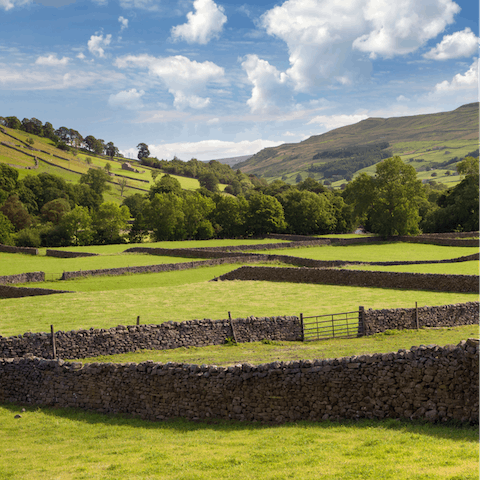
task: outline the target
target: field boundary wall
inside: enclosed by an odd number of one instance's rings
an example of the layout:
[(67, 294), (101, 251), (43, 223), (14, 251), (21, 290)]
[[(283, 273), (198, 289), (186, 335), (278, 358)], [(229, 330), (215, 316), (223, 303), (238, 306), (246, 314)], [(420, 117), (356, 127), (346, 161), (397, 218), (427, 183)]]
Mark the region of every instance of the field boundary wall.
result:
[(46, 256), (49, 256), (59, 258), (76, 258), (85, 257), (98, 256), (98, 254), (97, 253), (85, 252), (76, 252), (60, 250), (47, 249), (46, 252)]
[[(93, 329), (64, 332), (60, 331), (55, 333), (57, 355), (62, 358), (82, 358), (127, 353), (140, 349), (159, 350), (183, 347), (195, 347), (224, 344), (227, 338), (236, 338), (239, 343), (244, 343), (264, 340), (287, 341), (301, 341), (304, 336), (299, 316), (253, 317), (216, 320), (207, 319), (178, 322), (173, 321), (157, 324), (125, 326), (121, 325), (107, 329)], [(479, 302), (468, 303), (418, 308), (418, 327), (440, 327), (478, 324)], [(31, 354), (49, 359), (52, 355), (51, 333), (28, 333), (10, 337), (0, 337), (0, 357), (19, 357)], [(372, 334), (391, 329), (407, 329), (416, 328), (413, 309), (400, 308), (388, 310), (364, 310), (365, 333)]]
[(458, 344), (441, 347), (434, 345), (414, 347), (393, 353), (353, 356), (336, 359), (292, 361), (255, 365), (246, 363), (228, 367), (209, 365), (202, 366), (169, 362), (165, 364), (150, 362), (118, 364), (106, 363), (83, 364), (36, 358), (0, 358), (0, 402), (80, 408), (108, 414), (129, 414), (150, 420), (162, 420), (179, 417), (195, 420), (218, 419), (280, 423), (304, 420), (314, 421), (367, 418), (407, 418), (441, 422), (451, 420), (468, 423), (478, 423), (478, 380), (479, 352), (478, 339), (469, 339)]
[(29, 247), (18, 247), (0, 244), (0, 252), (9, 253), (18, 253), (34, 255), (38, 255), (39, 253), (38, 249), (37, 248)]
[(70, 291), (48, 289), (42, 288), (19, 287), (15, 287), (8, 285), (0, 285), (0, 298), (19, 298), (31, 296), (39, 296), (55, 294), (68, 293), (74, 293)]
[(28, 282), (41, 282), (45, 281), (45, 273), (40, 271), (38, 272), (30, 272), (12, 275), (0, 276), (0, 285), (5, 284), (30, 283)]
[(350, 270), (337, 270), (325, 268), (307, 268), (303, 267), (295, 268), (284, 267), (242, 266), (213, 280), (271, 281), (276, 282), (310, 283), (366, 287), (395, 288), (418, 290), (427, 290), (453, 292), (479, 292), (479, 278), (475, 275), (453, 275), (374, 271)]

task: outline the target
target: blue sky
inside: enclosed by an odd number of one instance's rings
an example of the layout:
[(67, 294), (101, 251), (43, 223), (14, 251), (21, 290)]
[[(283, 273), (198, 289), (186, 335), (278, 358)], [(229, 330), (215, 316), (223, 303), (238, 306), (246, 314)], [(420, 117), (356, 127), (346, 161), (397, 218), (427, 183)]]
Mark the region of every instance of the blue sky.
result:
[(478, 2), (470, 0), (291, 0), (285, 2), (190, 0), (0, 0), (0, 116), (35, 117), (56, 127), (66, 126), (115, 144), (126, 156), (136, 157), (138, 142), (148, 143), (151, 153), (159, 158), (210, 159), (252, 154), (266, 147), (295, 142), (370, 117), (388, 117), (447, 111), (478, 100)]

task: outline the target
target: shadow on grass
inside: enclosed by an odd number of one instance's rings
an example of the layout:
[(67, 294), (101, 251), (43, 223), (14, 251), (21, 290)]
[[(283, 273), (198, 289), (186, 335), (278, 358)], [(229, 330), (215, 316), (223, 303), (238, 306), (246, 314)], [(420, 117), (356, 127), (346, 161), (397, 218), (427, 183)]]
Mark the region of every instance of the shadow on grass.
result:
[[(335, 430), (344, 428), (397, 430), (402, 433), (407, 432), (413, 434), (429, 436), (456, 441), (478, 442), (479, 424), (460, 423), (455, 420), (440, 424), (420, 420), (396, 419), (392, 418), (384, 419), (368, 419), (333, 421), (301, 421), (279, 424), (256, 422), (242, 422), (234, 420), (216, 419), (194, 421), (181, 418), (174, 418), (163, 421), (149, 421), (127, 414), (106, 414), (74, 408), (61, 408), (33, 405), (4, 404), (0, 406), (14, 415), (19, 414), (24, 415), (37, 412), (52, 418), (63, 418), (92, 425), (99, 424), (106, 426), (118, 426), (147, 429), (169, 430), (181, 433), (205, 430), (214, 430), (220, 432), (253, 431), (291, 428), (314, 429), (321, 431)], [(25, 409), (24, 414), (21, 409)]]

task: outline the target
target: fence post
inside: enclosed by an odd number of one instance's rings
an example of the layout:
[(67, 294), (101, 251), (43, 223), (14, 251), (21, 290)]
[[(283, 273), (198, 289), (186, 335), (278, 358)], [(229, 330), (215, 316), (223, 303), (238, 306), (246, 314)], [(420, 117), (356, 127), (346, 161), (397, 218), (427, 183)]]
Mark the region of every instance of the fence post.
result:
[(359, 315), (358, 324), (357, 337), (360, 337), (366, 335), (365, 328), (365, 313), (364, 306), (359, 306)]
[(54, 330), (54, 326), (52, 324), (51, 327), (51, 333), (52, 343), (53, 359), (55, 359), (57, 358), (56, 351), (56, 343)]
[(238, 344), (233, 322), (231, 315), (231, 313), (229, 310), (228, 315), (232, 331), (233, 338), (236, 344), (237, 342)]
[(416, 327), (417, 331), (419, 329), (419, 325), (418, 310), (418, 302), (415, 302), (415, 317)]
[(137, 316), (136, 325), (138, 326), (140, 323), (140, 316)]
[(304, 324), (303, 313), (300, 313), (300, 320), (302, 333), (301, 334), (301, 341), (304, 342), (305, 340)]

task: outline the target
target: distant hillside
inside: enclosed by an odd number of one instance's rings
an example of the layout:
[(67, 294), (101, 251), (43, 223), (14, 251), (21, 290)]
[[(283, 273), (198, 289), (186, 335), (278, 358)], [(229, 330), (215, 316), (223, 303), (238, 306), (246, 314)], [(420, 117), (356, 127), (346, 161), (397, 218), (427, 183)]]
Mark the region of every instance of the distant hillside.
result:
[(231, 167), (238, 164), (246, 161), (252, 157), (252, 155), (243, 155), (245, 156), (231, 157), (227, 158), (213, 159), (220, 163), (229, 165)]
[(479, 131), (479, 103), (472, 103), (458, 108), (454, 111), (404, 117), (380, 118), (370, 118), (355, 124), (336, 129), (321, 135), (313, 136), (297, 144), (286, 144), (262, 150), (247, 160), (235, 166), (247, 174), (253, 173), (270, 181), (279, 177), (293, 184), (299, 173), (304, 178), (310, 176), (316, 179), (330, 180), (332, 184), (347, 180), (360, 171), (374, 172), (374, 164), (389, 156), (397, 155), (412, 163), (419, 172), (425, 172), (425, 179), (433, 175), (438, 181), (445, 177), (445, 183), (454, 182), (455, 163), (464, 156), (478, 149)]

